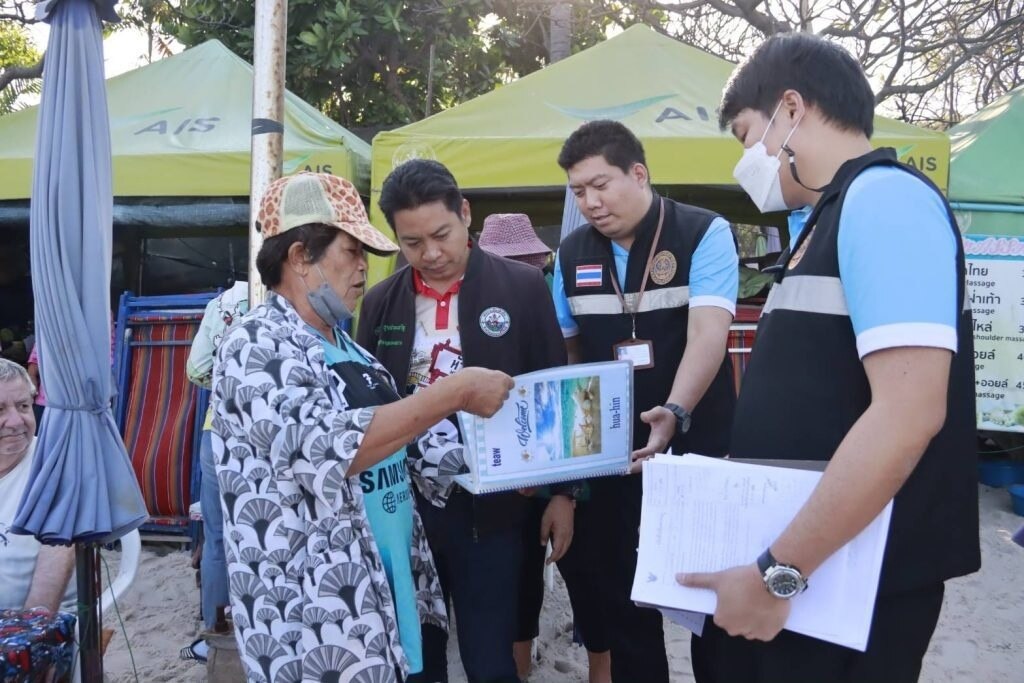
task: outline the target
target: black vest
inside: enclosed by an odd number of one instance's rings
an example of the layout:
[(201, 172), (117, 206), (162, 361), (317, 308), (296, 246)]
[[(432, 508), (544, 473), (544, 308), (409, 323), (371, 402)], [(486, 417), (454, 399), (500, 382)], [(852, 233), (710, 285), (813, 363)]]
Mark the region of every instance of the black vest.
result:
[[(718, 216), (711, 212), (665, 199), (665, 219), (656, 253), (669, 252), (675, 259), (675, 273), (663, 284), (655, 283), (652, 269), (636, 320), (636, 337), (653, 341), (654, 367), (635, 371), (633, 437), (635, 448), (646, 445), (650, 430), (640, 419), (640, 413), (667, 401), (687, 340), (690, 265), (693, 254), (711, 223)], [(624, 312), (612, 284), (617, 275), (610, 240), (588, 225), (572, 233), (560, 246), (559, 259), (565, 292), (579, 329), (579, 340), (583, 363), (613, 360), (613, 345), (630, 338), (632, 330), (631, 316)], [(690, 452), (718, 456), (728, 454), (728, 439), (735, 401), (735, 395), (731, 364), (726, 358), (706, 393), (693, 412), (692, 426), (688, 434), (674, 439), (671, 445), (676, 454)], [(628, 257), (624, 294), (627, 299), (639, 292), (659, 216), (660, 198), (655, 194), (652, 205), (639, 227)]]
[[(842, 291), (838, 254), (839, 219), (847, 190), (860, 173), (872, 166), (897, 167), (919, 178), (941, 196), (941, 192), (921, 173), (898, 162), (892, 149), (880, 149), (844, 164), (821, 196), (792, 252), (783, 253), (781, 279), (770, 293), (760, 321), (750, 362), (744, 374), (732, 437), (733, 457), (828, 460), (870, 403), (871, 394)], [(952, 358), (946, 422), (895, 499), (888, 542), (883, 565), (880, 593), (888, 594), (920, 587), (978, 570), (980, 564), (975, 446), (975, 402), (972, 317), (965, 303), (965, 263), (961, 238), (948, 203), (949, 229), (955, 233), (957, 246), (958, 353)], [(864, 466), (871, 467), (871, 454), (864, 453)]]

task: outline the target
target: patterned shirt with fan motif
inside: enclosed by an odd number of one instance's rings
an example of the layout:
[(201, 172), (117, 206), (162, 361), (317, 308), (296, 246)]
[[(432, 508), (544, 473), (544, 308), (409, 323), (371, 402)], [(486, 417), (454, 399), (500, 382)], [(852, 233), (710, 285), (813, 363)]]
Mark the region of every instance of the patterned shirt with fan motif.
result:
[[(393, 594), (370, 523), (360, 482), (345, 475), (376, 410), (362, 405), (339, 374), (328, 369), (322, 338), (311, 332), (288, 301), (271, 293), (266, 303), (252, 310), (224, 336), (215, 366), (213, 444), (225, 516), (225, 542), (236, 637), (248, 680), (272, 683), (335, 680), (357, 683), (398, 683), (398, 674), (409, 675), (409, 661), (400, 639)], [(446, 614), (436, 571), (418, 514), (414, 511), (409, 551), (419, 622), (447, 628)], [(439, 476), (438, 465), (459, 443), (427, 433), (420, 437), (408, 460), (413, 482), (430, 501), (444, 501), (452, 485)], [(393, 379), (363, 350), (372, 369), (394, 388)]]

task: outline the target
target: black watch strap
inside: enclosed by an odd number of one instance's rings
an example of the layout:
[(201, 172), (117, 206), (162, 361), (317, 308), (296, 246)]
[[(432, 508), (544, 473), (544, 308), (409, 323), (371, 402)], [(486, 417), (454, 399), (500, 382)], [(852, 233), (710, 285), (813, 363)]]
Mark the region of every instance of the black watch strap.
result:
[(667, 403), (663, 406), (671, 412), (677, 419), (676, 427), (679, 434), (686, 434), (689, 430), (692, 418), (692, 414), (684, 408), (675, 403)]
[(762, 576), (766, 573), (769, 568), (779, 563), (772, 554), (769, 547), (757, 558), (756, 564)]
[(790, 568), (796, 571), (803, 576), (803, 574), (800, 569), (794, 566), (781, 563), (775, 558), (771, 552), (770, 548), (766, 548), (764, 552), (758, 557), (756, 563), (758, 568), (762, 575), (766, 573), (768, 569), (774, 566), (781, 566)]

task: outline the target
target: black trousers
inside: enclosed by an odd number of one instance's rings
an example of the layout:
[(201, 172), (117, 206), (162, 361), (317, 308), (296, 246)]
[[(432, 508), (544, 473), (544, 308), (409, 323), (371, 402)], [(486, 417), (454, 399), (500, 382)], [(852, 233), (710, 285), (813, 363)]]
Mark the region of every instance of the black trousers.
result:
[(784, 630), (772, 642), (749, 641), (741, 637), (731, 637), (707, 618), (702, 637), (692, 637), (691, 652), (696, 683), (897, 683), (917, 683), (923, 658), (938, 620), (945, 586), (941, 583), (917, 591), (878, 597), (866, 652), (861, 652)]
[[(600, 588), (600, 566), (604, 559), (598, 551), (605, 531), (594, 523), (590, 501), (582, 501), (577, 504), (574, 517), (574, 535), (569, 550), (557, 564), (559, 572), (564, 579), (572, 608), (575, 637), (590, 653), (608, 652), (608, 633), (610, 626)], [(523, 559), (519, 588), (519, 614), (516, 642), (528, 641), (537, 637), (544, 596), (544, 564), (546, 548), (539, 543), (541, 524), (549, 499), (539, 497), (530, 500), (530, 509), (523, 527)]]
[[(518, 524), (506, 530), (476, 533), (474, 528), (473, 497), (460, 489), (443, 509), (435, 508), (417, 494), (417, 503), (437, 568), (446, 603), (453, 605), (460, 655), (469, 683), (519, 683), (513, 655), (513, 645), (518, 623), (518, 586), (522, 553), (522, 529)], [(423, 626), (423, 671), (408, 678), (409, 683), (447, 683), (447, 638), (441, 629)]]
[(597, 562), (604, 611), (609, 625), (607, 636), (611, 654), (611, 670), (613, 683), (669, 683), (669, 671), (664, 639), (662, 615), (656, 609), (637, 607), (630, 597), (637, 561), (642, 491), (641, 475), (591, 479), (591, 499), (588, 505), (588, 521), (603, 532), (586, 536), (580, 541), (596, 546), (577, 548), (581, 553)]

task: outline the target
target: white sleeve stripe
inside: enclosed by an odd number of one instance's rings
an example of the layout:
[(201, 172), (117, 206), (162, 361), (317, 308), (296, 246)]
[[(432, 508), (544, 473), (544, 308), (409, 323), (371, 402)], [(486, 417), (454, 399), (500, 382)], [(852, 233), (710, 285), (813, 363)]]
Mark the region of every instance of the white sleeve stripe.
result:
[(735, 316), (736, 308), (735, 301), (730, 300), (729, 298), (712, 295), (699, 295), (690, 298), (689, 305), (691, 309), (699, 307), (718, 307), (726, 310)]
[(956, 328), (948, 325), (933, 323), (897, 323), (874, 327), (857, 334), (857, 348), (861, 359), (873, 352), (890, 348), (916, 346), (948, 349), (956, 354), (958, 348)]
[(579, 335), (579, 330), (578, 326), (568, 327), (570, 328), (561, 327), (563, 338), (567, 339), (575, 337)]

